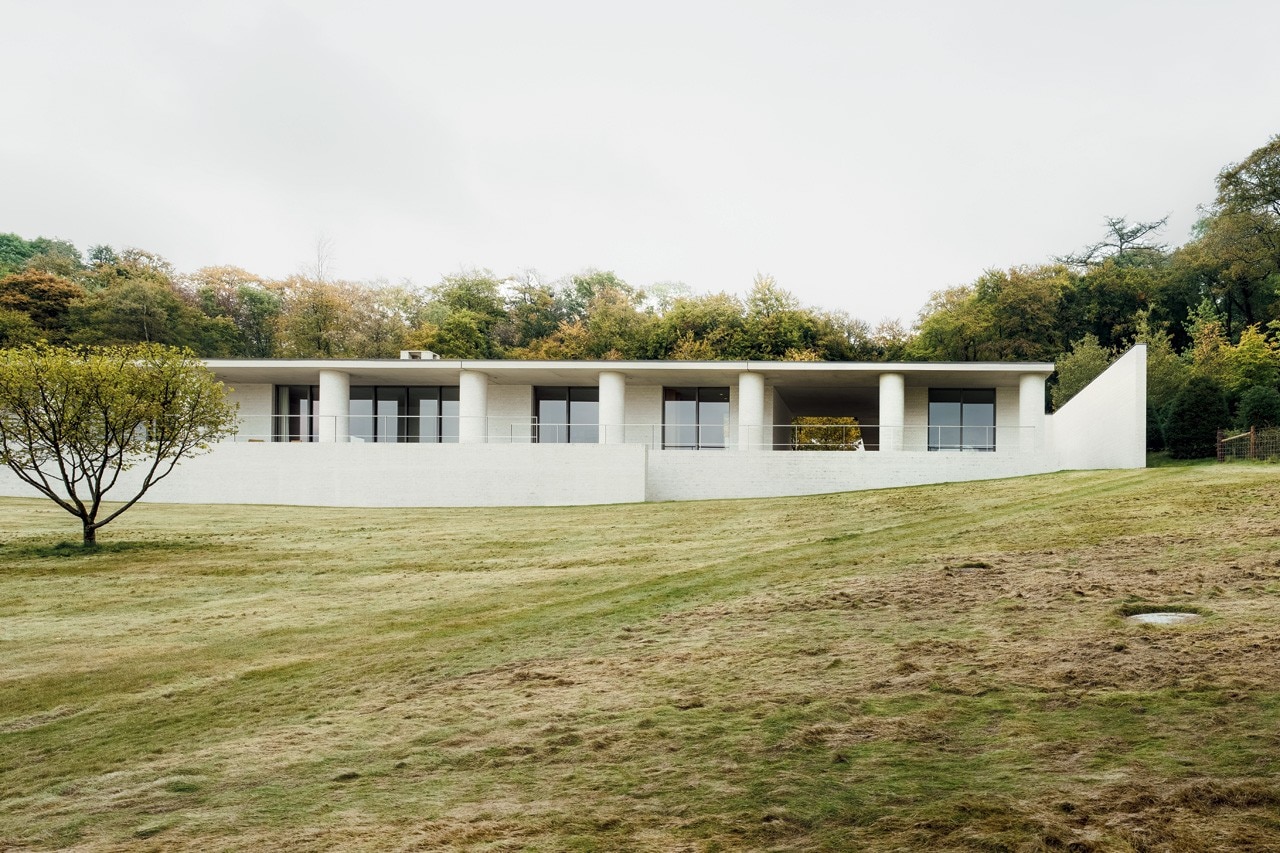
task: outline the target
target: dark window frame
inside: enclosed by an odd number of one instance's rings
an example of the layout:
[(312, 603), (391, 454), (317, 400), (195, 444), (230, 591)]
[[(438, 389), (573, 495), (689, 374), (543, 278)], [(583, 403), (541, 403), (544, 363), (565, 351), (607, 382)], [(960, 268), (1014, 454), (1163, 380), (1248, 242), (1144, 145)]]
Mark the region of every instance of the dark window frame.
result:
[[(598, 444), (600, 435), (599, 418), (599, 386), (535, 386), (533, 390), (533, 404), (534, 418), (532, 438), (533, 443), (562, 444)], [(564, 422), (545, 420), (542, 414), (544, 404), (564, 403)], [(594, 418), (583, 419), (589, 405), (594, 408)]]
[[(663, 398), (662, 449), (685, 449), (692, 450), (715, 449), (727, 449), (730, 443), (731, 389), (727, 386), (663, 387)], [(693, 403), (693, 419), (689, 421), (671, 421), (672, 403)], [(723, 411), (720, 422), (711, 423), (712, 413), (704, 415), (704, 411)], [(719, 432), (719, 440), (715, 442), (713, 430)]]
[[(359, 385), (350, 387), (348, 405), (348, 436), (376, 443), (457, 443), (459, 430), (459, 386), (423, 386)], [(318, 442), (319, 385), (276, 385), (273, 397), (275, 410), (273, 436), (274, 441)], [(403, 402), (403, 411), (399, 407), (395, 416), (379, 410), (379, 403)], [(367, 398), (371, 404), (369, 413), (354, 414), (352, 404)], [(350, 428), (360, 419), (369, 419), (370, 430), (357, 432)], [(434, 401), (433, 413), (421, 414), (421, 404)], [(387, 436), (389, 424), (394, 424), (395, 440)], [(357, 398), (354, 394), (367, 392), (371, 396)], [(415, 405), (420, 409), (418, 414), (409, 414)], [(378, 392), (385, 391), (385, 400)]]
[[(928, 392), (928, 420), (927, 451), (995, 452), (997, 448), (997, 422), (996, 417), (997, 397), (996, 388), (930, 388)], [(947, 411), (948, 417), (943, 420), (941, 406), (956, 407)]]
[(272, 440), (278, 442), (310, 443), (318, 441), (318, 409), (319, 385), (274, 385)]

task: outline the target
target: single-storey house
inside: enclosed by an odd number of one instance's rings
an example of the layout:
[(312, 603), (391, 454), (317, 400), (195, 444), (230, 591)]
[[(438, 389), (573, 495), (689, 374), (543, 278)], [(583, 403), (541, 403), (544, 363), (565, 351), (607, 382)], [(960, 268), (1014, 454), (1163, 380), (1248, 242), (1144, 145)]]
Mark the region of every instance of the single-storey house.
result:
[[(1048, 363), (834, 363), (739, 361), (526, 361), (441, 359), (425, 352), (405, 352), (399, 359), (209, 360), (206, 365), (230, 388), (240, 416), (239, 433), (202, 456), (186, 461), (147, 497), (152, 501), (347, 506), (457, 506), (558, 505), (794, 495), (1017, 476), (1065, 469), (1142, 467), (1145, 463), (1145, 348), (1137, 345), (1055, 414), (1046, 414), (1045, 382), (1055, 367)], [(3, 494), (30, 494), (13, 478), (0, 481)], [(795, 425), (804, 418), (840, 419), (808, 430)]]

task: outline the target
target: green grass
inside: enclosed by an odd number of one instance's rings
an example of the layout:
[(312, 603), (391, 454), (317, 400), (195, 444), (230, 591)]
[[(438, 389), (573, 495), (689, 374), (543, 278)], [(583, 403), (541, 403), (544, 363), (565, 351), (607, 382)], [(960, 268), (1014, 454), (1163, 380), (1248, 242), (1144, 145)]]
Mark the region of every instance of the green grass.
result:
[[(789, 499), (550, 509), (324, 509), (140, 505), (104, 531), (95, 551), (66, 546), (75, 521), (44, 501), (0, 500), (0, 849), (565, 850), (1196, 850), (1280, 848), (1280, 673), (1280, 482), (1266, 466), (1171, 466), (1143, 471), (1061, 474), (1028, 479)], [(1206, 614), (1177, 628), (1127, 624), (1123, 614), (1151, 606)]]

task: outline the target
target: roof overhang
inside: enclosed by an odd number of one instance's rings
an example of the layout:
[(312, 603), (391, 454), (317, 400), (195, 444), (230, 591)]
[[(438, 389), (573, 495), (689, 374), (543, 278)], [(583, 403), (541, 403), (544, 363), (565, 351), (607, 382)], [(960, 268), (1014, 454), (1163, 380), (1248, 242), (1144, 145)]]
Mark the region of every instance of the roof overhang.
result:
[(771, 386), (814, 390), (878, 386), (880, 374), (901, 373), (909, 386), (962, 387), (976, 383), (988, 386), (1016, 386), (1024, 374), (1048, 376), (1055, 370), (1053, 363), (1025, 362), (808, 362), (744, 361), (561, 361), (358, 359), (211, 359), (204, 362), (222, 381), (234, 384), (315, 384), (322, 369), (346, 372), (352, 384), (388, 384), (411, 385), (456, 384), (459, 370), (484, 372), (494, 384), (537, 385), (596, 385), (599, 373), (608, 371), (620, 373), (632, 383), (674, 386), (734, 384), (739, 373), (758, 373)]

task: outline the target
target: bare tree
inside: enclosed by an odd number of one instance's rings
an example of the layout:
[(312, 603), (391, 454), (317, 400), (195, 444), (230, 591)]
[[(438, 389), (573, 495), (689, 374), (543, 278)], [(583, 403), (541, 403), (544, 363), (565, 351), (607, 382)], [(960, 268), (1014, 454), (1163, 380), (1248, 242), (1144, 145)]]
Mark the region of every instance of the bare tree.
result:
[(1105, 217), (1106, 235), (1099, 241), (1084, 248), (1080, 252), (1055, 258), (1057, 262), (1076, 267), (1090, 267), (1099, 265), (1108, 258), (1137, 253), (1145, 255), (1164, 253), (1168, 248), (1167, 244), (1156, 242), (1151, 238), (1167, 224), (1168, 215), (1157, 221), (1129, 223), (1126, 217)]
[(310, 269), (306, 271), (315, 281), (322, 283), (327, 283), (333, 271), (335, 241), (323, 232), (316, 238), (314, 261)]

